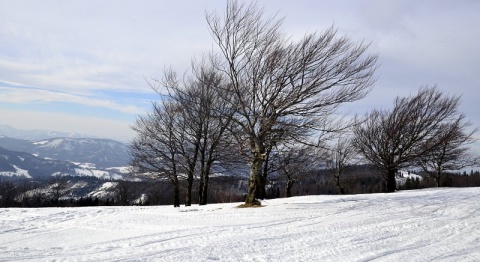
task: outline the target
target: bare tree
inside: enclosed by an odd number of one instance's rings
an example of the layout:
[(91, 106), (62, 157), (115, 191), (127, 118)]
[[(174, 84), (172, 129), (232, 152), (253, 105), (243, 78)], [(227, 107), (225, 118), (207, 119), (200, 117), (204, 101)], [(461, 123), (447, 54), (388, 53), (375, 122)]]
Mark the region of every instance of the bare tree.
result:
[(354, 138), (353, 142), (358, 151), (370, 162), (385, 172), (387, 185), (387, 192), (394, 192), (396, 188), (395, 175), (398, 169), (410, 166), (414, 166), (421, 157), (438, 147), (441, 140), (437, 140), (444, 132), (445, 124), (458, 118), (459, 97), (447, 97), (435, 87), (426, 87), (420, 89), (417, 95), (409, 97), (396, 97), (393, 110), (374, 110), (365, 117), (359, 124), (354, 127)]
[[(150, 82), (150, 86), (164, 99), (170, 100), (175, 103), (178, 111), (175, 129), (182, 128), (182, 139), (176, 140), (177, 144), (178, 154), (182, 156), (183, 161), (177, 160), (177, 164), (182, 166), (186, 173), (186, 179), (187, 183), (185, 197), (185, 205), (190, 207), (192, 200), (192, 190), (195, 171), (199, 154), (203, 129), (205, 122), (202, 111), (197, 100), (199, 97), (196, 91), (197, 86), (197, 82), (191, 79), (182, 80), (178, 79), (177, 74), (171, 70), (166, 70), (164, 77), (161, 81), (154, 79)], [(169, 91), (167, 95), (162, 94), (165, 88)]]
[(472, 154), (468, 146), (475, 142), (473, 136), (477, 129), (468, 132), (467, 129), (470, 125), (470, 123), (464, 121), (465, 116), (461, 114), (452, 122), (443, 124), (440, 128), (440, 133), (433, 142), (436, 146), (419, 157), (418, 165), (433, 178), (437, 187), (440, 185), (440, 181), (442, 177), (443, 172), (448, 171), (454, 171), (479, 164), (479, 157)]
[(285, 147), (275, 151), (274, 150), (272, 167), (273, 171), (278, 173), (282, 177), (286, 178), (285, 192), (287, 198), (292, 196), (291, 190), (294, 184), (299, 180), (305, 178), (315, 169), (320, 167), (322, 156), (318, 153), (318, 149), (314, 147), (306, 145), (300, 145), (287, 148)]
[[(276, 137), (276, 141), (289, 140), (299, 140), (317, 129), (324, 129), (317, 123), (324, 123), (320, 119), (332, 118), (334, 110), (343, 103), (355, 101), (364, 97), (369, 91), (374, 81), (373, 76), (376, 66), (377, 56), (365, 55), (368, 45), (354, 42), (345, 37), (338, 37), (335, 29), (331, 28), (320, 34), (308, 34), (300, 41), (289, 41), (281, 31), (282, 19), (264, 17), (263, 12), (253, 4), (245, 5), (238, 1), (228, 1), (225, 15), (221, 17), (213, 13), (207, 14), (207, 20), (212, 36), (220, 51), (215, 62), (218, 70), (224, 74), (230, 83), (227, 91), (231, 94), (227, 98), (229, 108), (234, 111), (235, 137), (240, 147), (240, 152), (247, 154), (250, 164), (249, 191), (245, 202), (246, 206), (256, 202), (257, 193), (264, 185), (262, 177), (262, 168), (268, 152), (268, 137)], [(288, 137), (284, 131), (286, 128), (297, 130), (294, 137)]]
[(327, 166), (332, 176), (332, 179), (340, 194), (345, 194), (345, 189), (343, 184), (344, 180), (343, 173), (344, 175), (345, 170), (352, 162), (356, 157), (356, 151), (352, 144), (352, 139), (345, 136), (340, 136), (336, 142), (332, 147), (325, 152), (325, 158)]
[[(204, 119), (201, 111), (198, 107), (196, 99), (197, 97), (195, 93), (196, 83), (192, 80), (183, 81), (182, 84), (173, 71), (166, 71), (162, 86), (168, 88), (169, 92), (168, 98), (175, 102), (179, 111), (179, 116), (177, 116), (177, 124), (180, 120), (182, 129), (185, 134), (181, 140), (178, 140), (179, 144), (177, 145), (179, 152), (182, 156), (182, 162), (178, 160), (178, 165), (182, 165), (184, 170), (186, 170), (186, 175), (187, 187), (185, 197), (185, 206), (190, 206), (192, 201), (192, 191), (193, 183), (200, 147), (202, 135), (202, 131), (204, 124)], [(156, 87), (155, 90), (160, 93)]]
[(196, 90), (192, 95), (198, 98), (199, 116), (202, 120), (201, 137), (199, 150), (200, 152), (199, 166), (200, 164), (199, 199), (199, 205), (207, 205), (208, 197), (209, 179), (212, 168), (215, 161), (221, 161), (225, 159), (225, 149), (231, 145), (229, 138), (225, 135), (231, 123), (233, 112), (222, 97), (229, 96), (223, 91), (226, 89), (224, 80), (219, 72), (215, 71), (213, 67), (208, 66), (204, 63), (192, 69), (199, 85)]
[(178, 105), (169, 100), (165, 100), (160, 103), (153, 103), (153, 112), (147, 114), (143, 116), (138, 117), (133, 128), (138, 134), (131, 143), (132, 165), (134, 168), (135, 172), (150, 176), (154, 178), (167, 179), (170, 181), (173, 187), (173, 203), (174, 207), (180, 207), (180, 191), (179, 176), (183, 173), (179, 165), (181, 158), (179, 147), (185, 136), (181, 124), (183, 122), (177, 122), (181, 117)]

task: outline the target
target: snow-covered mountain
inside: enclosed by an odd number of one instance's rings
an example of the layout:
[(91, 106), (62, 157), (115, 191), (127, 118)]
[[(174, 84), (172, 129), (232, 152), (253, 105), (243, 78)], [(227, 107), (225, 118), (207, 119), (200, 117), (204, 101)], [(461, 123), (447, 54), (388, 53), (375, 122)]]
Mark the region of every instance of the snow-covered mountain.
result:
[(82, 138), (55, 138), (40, 140), (31, 140), (17, 139), (4, 136), (0, 138), (0, 146), (8, 150), (32, 154), (41, 158), (69, 161), (75, 163), (90, 163), (94, 165), (98, 168), (103, 168), (124, 166), (128, 165), (130, 158), (127, 145), (113, 140), (104, 139)]
[(3, 176), (13, 177), (34, 178), (36, 179), (41, 178), (49, 177), (55, 174), (75, 174), (75, 165), (69, 162), (50, 159), (43, 159), (24, 152), (19, 152), (13, 151), (0, 147), (0, 175)]
[(123, 143), (107, 139), (87, 138), (81, 135), (52, 131), (28, 130), (20, 130), (4, 125), (0, 125), (0, 176), (17, 177), (32, 179), (48, 178), (55, 175), (68, 176), (94, 177), (102, 179), (123, 179), (129, 176), (127, 167), (130, 159), (128, 146)]
[(128, 175), (128, 171), (124, 168), (107, 168), (103, 169), (95, 167), (94, 165), (82, 164), (76, 164), (68, 161), (42, 158), (33, 155), (29, 153), (13, 151), (0, 147), (0, 176), (7, 177), (34, 179), (47, 179), (56, 176), (69, 176), (92, 177), (103, 179), (125, 179)]

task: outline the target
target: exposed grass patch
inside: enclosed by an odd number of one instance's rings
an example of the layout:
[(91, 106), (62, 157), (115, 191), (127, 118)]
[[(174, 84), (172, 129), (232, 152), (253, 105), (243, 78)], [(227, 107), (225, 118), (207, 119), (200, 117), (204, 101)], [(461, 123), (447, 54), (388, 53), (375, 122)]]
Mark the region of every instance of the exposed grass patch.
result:
[(247, 203), (245, 203), (238, 206), (240, 208), (251, 208), (264, 207), (261, 204), (261, 202), (257, 200), (256, 200), (252, 203), (245, 204)]

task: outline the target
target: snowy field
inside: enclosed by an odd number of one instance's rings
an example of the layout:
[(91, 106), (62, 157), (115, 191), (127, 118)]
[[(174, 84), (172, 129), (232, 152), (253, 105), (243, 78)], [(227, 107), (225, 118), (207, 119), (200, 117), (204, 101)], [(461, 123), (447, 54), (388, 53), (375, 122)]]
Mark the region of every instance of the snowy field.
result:
[(98, 207), (76, 208), (12, 209), (0, 209), (0, 261), (207, 261), (211, 260), (226, 261), (474, 261), (480, 261), (480, 188), (455, 189), (450, 188), (399, 192), (391, 194), (380, 194), (345, 196), (310, 196), (263, 201), (264, 207), (243, 209), (237, 208), (239, 203), (175, 208), (169, 206), (155, 207)]

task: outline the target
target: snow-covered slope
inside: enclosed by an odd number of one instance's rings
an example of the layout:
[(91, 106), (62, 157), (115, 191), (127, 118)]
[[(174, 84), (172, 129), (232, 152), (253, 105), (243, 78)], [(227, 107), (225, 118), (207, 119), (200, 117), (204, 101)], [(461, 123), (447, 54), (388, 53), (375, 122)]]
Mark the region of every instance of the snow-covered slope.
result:
[(264, 207), (243, 209), (237, 208), (238, 203), (174, 208), (169, 206), (153, 207), (100, 207), (80, 208), (0, 209), (0, 261), (17, 261), (201, 261), (385, 261), (480, 261), (480, 188), (454, 189), (456, 188), (401, 191), (396, 193), (342, 196), (308, 196), (264, 201)]
[[(14, 171), (1, 171), (0, 169), (0, 176), (13, 177), (15, 176), (27, 178), (32, 178), (29, 173), (28, 170), (21, 169), (14, 165), (12, 165)], [(3, 158), (5, 156), (0, 156), (1, 157)]]

